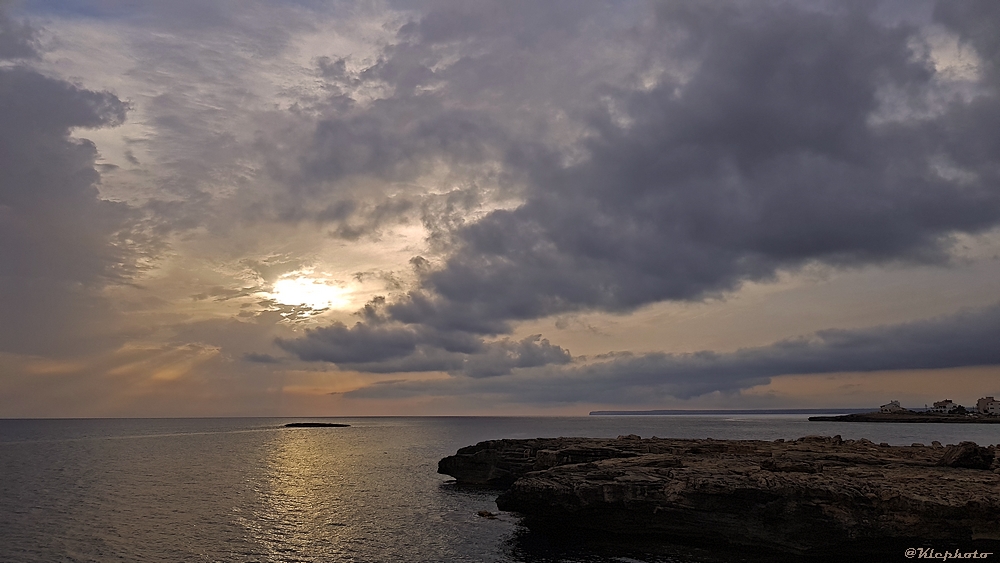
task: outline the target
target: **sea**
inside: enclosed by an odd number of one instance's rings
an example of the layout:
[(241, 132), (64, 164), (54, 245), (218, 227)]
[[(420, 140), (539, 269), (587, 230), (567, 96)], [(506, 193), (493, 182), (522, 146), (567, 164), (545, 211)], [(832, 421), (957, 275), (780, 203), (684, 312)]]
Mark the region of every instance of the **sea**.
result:
[[(573, 436), (608, 437), (629, 434), (651, 437), (775, 440), (820, 434), (901, 445), (939, 441), (945, 445), (970, 440), (983, 445), (1000, 442), (1000, 425), (809, 422), (804, 414), (644, 416), (116, 419), (0, 419), (0, 563), (101, 562), (304, 562), (462, 562), (559, 563), (617, 561), (630, 563), (728, 561), (734, 556), (708, 551), (665, 550), (652, 554), (636, 546), (575, 544), (539, 536), (521, 526), (517, 515), (497, 510), (494, 491), (456, 486), (450, 477), (436, 473), (438, 461), (461, 447), (489, 439)], [(337, 428), (285, 428), (288, 422), (333, 422), (351, 425)], [(480, 516), (482, 510), (497, 517)]]

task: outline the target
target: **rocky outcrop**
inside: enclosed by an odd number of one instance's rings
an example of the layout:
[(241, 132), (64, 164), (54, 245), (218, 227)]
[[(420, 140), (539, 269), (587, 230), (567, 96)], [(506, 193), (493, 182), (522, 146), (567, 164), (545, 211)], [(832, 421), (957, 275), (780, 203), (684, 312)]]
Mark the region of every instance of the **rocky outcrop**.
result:
[(455, 455), (442, 459), (437, 472), (455, 477), (461, 484), (506, 488), (526, 473), (550, 468), (556, 466), (635, 456), (649, 451), (645, 451), (640, 437), (622, 437), (611, 445), (588, 438), (547, 438), (516, 440), (493, 440), (462, 448)]
[(962, 442), (956, 446), (950, 446), (938, 462), (938, 465), (943, 466), (964, 468), (985, 470), (991, 467), (995, 458), (995, 452), (993, 449), (979, 446), (973, 442)]
[(621, 438), (614, 440), (574, 438), (489, 441), (465, 448), (440, 462), (439, 472), (454, 476), (459, 482), (509, 487), (496, 499), (499, 509), (521, 513), (528, 528), (550, 531), (638, 536), (692, 544), (750, 546), (802, 554), (865, 541), (916, 538), (922, 542), (945, 541), (1000, 540), (1000, 476), (989, 468), (995, 468), (994, 449), (966, 443), (946, 449), (932, 446), (881, 446), (871, 442), (812, 436), (785, 442)]

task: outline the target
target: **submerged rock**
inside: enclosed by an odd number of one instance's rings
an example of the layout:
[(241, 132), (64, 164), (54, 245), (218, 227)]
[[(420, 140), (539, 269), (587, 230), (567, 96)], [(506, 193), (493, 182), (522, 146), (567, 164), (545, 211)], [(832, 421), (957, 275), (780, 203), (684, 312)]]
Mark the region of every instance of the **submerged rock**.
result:
[(789, 442), (620, 438), (616, 440), (573, 438), (488, 441), (459, 450), (457, 454), (441, 460), (438, 470), (464, 483), (508, 487), (497, 499), (499, 509), (521, 513), (528, 528), (558, 533), (605, 534), (705, 545), (751, 546), (796, 554), (810, 554), (857, 542), (916, 539), (922, 542), (945, 541), (1000, 540), (1000, 474), (968, 468), (991, 467), (993, 450), (965, 442), (944, 452), (932, 446), (877, 446), (868, 441), (812, 436)]

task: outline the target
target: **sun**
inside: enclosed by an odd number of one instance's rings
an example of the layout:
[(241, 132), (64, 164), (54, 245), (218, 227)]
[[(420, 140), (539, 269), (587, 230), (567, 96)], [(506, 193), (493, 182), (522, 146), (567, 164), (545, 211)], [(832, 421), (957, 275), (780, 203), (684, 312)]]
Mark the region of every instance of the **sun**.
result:
[(332, 280), (301, 272), (294, 272), (283, 276), (274, 283), (270, 297), (279, 304), (290, 305), (306, 306), (314, 309), (343, 309), (348, 307), (350, 303), (348, 290)]

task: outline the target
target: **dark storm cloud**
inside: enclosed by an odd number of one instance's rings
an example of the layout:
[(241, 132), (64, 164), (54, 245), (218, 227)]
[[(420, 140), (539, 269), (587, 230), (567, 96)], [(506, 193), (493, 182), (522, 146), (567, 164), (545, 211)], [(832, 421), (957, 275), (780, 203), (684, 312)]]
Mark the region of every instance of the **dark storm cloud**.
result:
[[(611, 16), (600, 3), (536, 14), (527, 26), (514, 25), (527, 11), (506, 12), (493, 3), (427, 4), (427, 12), (404, 26), (378, 63), (357, 76), (384, 84), (393, 93), (377, 103), (380, 113), (344, 122), (332, 119), (317, 128), (315, 147), (304, 168), (318, 178), (365, 170), (395, 178), (406, 177), (426, 155), (457, 150), (456, 163), (499, 157), (506, 175), (520, 184), (521, 206), (493, 211), (475, 222), (456, 224), (442, 240), (448, 254), (440, 267), (421, 270), (421, 287), (385, 306), (385, 319), (409, 326), (412, 333), (499, 335), (511, 332), (512, 323), (580, 309), (623, 312), (664, 300), (703, 300), (814, 262), (843, 267), (900, 262), (948, 262), (954, 233), (980, 233), (1000, 224), (1000, 82), (991, 79), (997, 44), (988, 30), (1000, 23), (993, 3), (939, 4), (934, 17), (974, 48), (985, 63), (974, 96), (963, 96), (920, 45), (924, 40), (915, 23), (886, 23), (872, 4), (831, 5), (816, 10), (805, 3), (656, 3), (654, 23), (641, 23), (637, 15)], [(613, 382), (629, 373), (672, 371), (697, 375), (702, 364), (715, 371), (759, 360), (746, 356), (682, 357), (653, 355), (613, 360), (592, 377)], [(642, 62), (616, 82), (579, 66), (582, 56), (559, 42), (573, 43), (569, 35), (594, 30), (596, 43), (611, 28), (623, 57)], [(508, 109), (542, 106), (579, 124), (586, 132), (575, 145), (583, 156), (567, 160), (567, 147), (537, 140), (545, 128), (526, 125), (517, 115), (464, 104), (478, 98)], [(324, 343), (386, 359), (416, 354), (417, 340), (363, 340), (364, 325), (327, 334)], [(447, 65), (430, 54), (465, 41), (468, 54)], [(329, 359), (305, 346), (313, 336), (283, 345), (301, 357)], [(327, 61), (326, 74), (346, 85), (347, 65)], [(822, 333), (823, 351), (834, 348), (836, 333)], [(759, 361), (774, 368), (781, 345)], [(662, 71), (651, 85), (639, 76), (650, 69)], [(901, 364), (887, 350), (885, 366)], [(727, 387), (725, 376), (708, 386)], [(560, 79), (547, 83), (545, 69)], [(559, 22), (549, 16), (572, 14)], [(602, 15), (607, 26), (593, 24)]]
[(487, 377), (509, 374), (513, 369), (568, 363), (571, 358), (569, 352), (536, 335), (517, 341), (507, 339), (491, 342), (486, 342), (462, 332), (443, 333), (432, 329), (373, 325), (360, 322), (351, 327), (338, 323), (322, 328), (310, 330), (305, 337), (295, 340), (278, 340), (277, 345), (303, 360), (332, 362), (342, 369), (381, 373), (443, 371), (475, 377)]
[[(0, 306), (5, 320), (0, 325), (0, 350), (41, 354), (69, 351), (70, 341), (82, 349), (90, 345), (109, 314), (107, 304), (102, 302), (98, 291), (107, 284), (127, 282), (136, 274), (145, 239), (137, 225), (140, 219), (128, 205), (100, 200), (96, 186), (101, 178), (95, 169), (96, 149), (90, 141), (70, 139), (70, 128), (94, 128), (118, 125), (125, 119), (127, 105), (111, 94), (86, 90), (20, 66), (0, 67), (0, 189)], [(24, 56), (25, 50), (13, 48), (31, 39), (32, 32), (21, 25), (0, 18), (0, 42), (8, 55)]]
[[(887, 92), (903, 92), (916, 97), (936, 79), (932, 63), (913, 54), (914, 28), (884, 27), (858, 11), (826, 13), (760, 6), (742, 11), (729, 4), (662, 4), (658, 14), (663, 32), (684, 38), (680, 47), (661, 55), (690, 63), (690, 77), (664, 80), (650, 91), (613, 91), (632, 125), (622, 127), (608, 113), (589, 115), (594, 133), (586, 143), (589, 159), (565, 168), (550, 154), (509, 152), (508, 164), (527, 170), (530, 180), (526, 203), (517, 209), (496, 211), (457, 232), (460, 245), (442, 268), (427, 275), (423, 290), (390, 308), (399, 320), (488, 332), (505, 330), (504, 320), (529, 319), (575, 309), (629, 310), (656, 301), (698, 299), (737, 288), (746, 280), (770, 280), (778, 270), (817, 261), (838, 265), (947, 259), (951, 233), (984, 231), (1000, 222), (1000, 174), (996, 166), (1000, 110), (995, 90), (966, 104), (955, 98), (934, 117), (877, 122)], [(935, 161), (949, 161), (967, 172), (962, 181), (935, 172)]]
[(689, 354), (613, 354), (596, 358), (589, 364), (527, 370), (519, 375), (474, 381), (463, 379), (423, 382), (396, 382), (371, 386), (350, 392), (349, 396), (372, 398), (402, 398), (421, 395), (499, 394), (514, 402), (544, 403), (551, 402), (645, 403), (670, 397), (686, 399), (714, 392), (733, 392), (756, 385), (767, 384), (772, 377), (783, 375), (933, 369), (1000, 364), (1000, 350), (995, 343), (1000, 330), (1000, 304), (985, 309), (917, 322), (858, 330), (824, 330), (805, 338), (785, 340), (765, 347), (743, 349), (730, 353), (701, 352)]
[(0, 60), (8, 59), (31, 58), (37, 57), (36, 44), (36, 31), (26, 23), (15, 21), (8, 16), (4, 10), (6, 2), (0, 2)]

